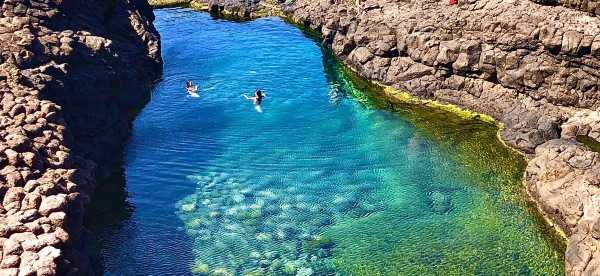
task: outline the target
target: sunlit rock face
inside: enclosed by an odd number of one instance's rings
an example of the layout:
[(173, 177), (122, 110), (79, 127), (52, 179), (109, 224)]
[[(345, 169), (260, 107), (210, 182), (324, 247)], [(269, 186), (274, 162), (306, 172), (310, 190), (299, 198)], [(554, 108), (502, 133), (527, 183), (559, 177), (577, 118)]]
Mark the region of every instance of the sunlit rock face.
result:
[(599, 104), (596, 90), (598, 79), (593, 69), (598, 60), (596, 50), (593, 46), (600, 20), (577, 11), (560, 7), (541, 6), (527, 1), (475, 1), (455, 7), (441, 1), (395, 2), (363, 1), (357, 14), (355, 5), (317, 5), (310, 1), (298, 1), (291, 10), (292, 17), (295, 21), (322, 32), (326, 43), (343, 59), (365, 77), (421, 96), (458, 104), (493, 116), (505, 124), (503, 138), (511, 145), (527, 153), (533, 153), (535, 147), (550, 139), (559, 138), (559, 127), (567, 113), (557, 106), (597, 108)]
[(95, 184), (93, 173), (96, 167), (105, 168), (104, 161), (119, 155), (121, 139), (126, 135), (130, 110), (143, 103), (147, 91), (144, 86), (157, 77), (161, 69), (159, 37), (152, 24), (153, 14), (146, 2), (133, 0), (95, 1), (31, 1), (9, 0), (0, 2), (0, 196), (0, 243), (2, 247), (0, 275), (29, 275), (82, 274), (88, 272), (87, 257), (79, 251), (83, 211)]

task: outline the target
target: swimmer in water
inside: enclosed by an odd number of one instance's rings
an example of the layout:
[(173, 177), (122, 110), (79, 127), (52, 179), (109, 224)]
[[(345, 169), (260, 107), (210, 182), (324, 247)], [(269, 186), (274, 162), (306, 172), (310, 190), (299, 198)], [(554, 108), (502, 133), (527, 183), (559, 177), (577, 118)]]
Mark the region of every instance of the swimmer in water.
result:
[(259, 106), (262, 102), (262, 101), (266, 96), (267, 95), (260, 90), (256, 90), (254, 94), (254, 97), (250, 97), (245, 94), (242, 95), (248, 100), (253, 100), (254, 105)]
[(198, 85), (194, 86), (193, 82), (190, 80), (189, 79), (186, 83), (186, 89), (188, 93), (189, 94), (193, 94), (197, 92), (198, 88)]

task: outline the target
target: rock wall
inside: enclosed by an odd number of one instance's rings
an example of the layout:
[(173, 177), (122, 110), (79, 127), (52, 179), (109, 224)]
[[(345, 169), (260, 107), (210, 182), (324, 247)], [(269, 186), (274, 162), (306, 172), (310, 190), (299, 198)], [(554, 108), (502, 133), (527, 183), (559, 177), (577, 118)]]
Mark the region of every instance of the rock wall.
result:
[(367, 79), (408, 92), (419, 97), (433, 99), (490, 115), (502, 123), (501, 137), (508, 144), (531, 158), (526, 173), (527, 190), (545, 214), (569, 236), (566, 260), (567, 275), (600, 275), (600, 171), (598, 155), (574, 139), (578, 135), (585, 135), (600, 141), (600, 116), (597, 111), (600, 107), (600, 18), (595, 16), (596, 1), (461, 0), (458, 6), (449, 6), (448, 1), (428, 0), (297, 0), (273, 4), (238, 1), (238, 8), (234, 8), (236, 0), (214, 0), (210, 2), (212, 10), (249, 11), (271, 8), (274, 15), (281, 11), (289, 20), (323, 34), (323, 46), (331, 48), (337, 57)]
[(236, 20), (245, 20), (268, 16), (283, 16), (281, 6), (286, 4), (285, 0), (251, 0), (247, 1), (233, 0), (191, 0), (191, 7), (196, 10), (205, 10), (218, 17), (228, 18)]
[(600, 1), (594, 0), (531, 0), (534, 2), (544, 5), (549, 5), (553, 6), (560, 5), (581, 11), (590, 13), (592, 15), (600, 15)]
[(80, 252), (84, 205), (88, 203), (96, 185), (96, 173), (101, 172), (120, 160), (122, 143), (128, 132), (129, 120), (145, 101), (150, 83), (160, 76), (161, 66), (159, 36), (152, 24), (153, 13), (145, 0), (0, 0), (0, 200), (0, 275), (78, 275), (91, 273), (85, 253)]

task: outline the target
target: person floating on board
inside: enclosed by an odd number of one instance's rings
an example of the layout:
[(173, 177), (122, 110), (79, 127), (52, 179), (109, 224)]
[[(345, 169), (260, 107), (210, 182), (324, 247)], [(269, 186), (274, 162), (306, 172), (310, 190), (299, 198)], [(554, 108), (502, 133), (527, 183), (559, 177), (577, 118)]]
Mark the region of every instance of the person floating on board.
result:
[(193, 96), (197, 96), (198, 86), (199, 85), (195, 85), (195, 87), (193, 83), (191, 80), (188, 80), (186, 83), (186, 90), (189, 95)]
[(250, 97), (245, 94), (242, 95), (248, 100), (253, 100), (254, 104), (258, 106), (262, 103), (262, 101), (266, 96), (267, 95), (260, 90), (256, 90), (253, 97)]

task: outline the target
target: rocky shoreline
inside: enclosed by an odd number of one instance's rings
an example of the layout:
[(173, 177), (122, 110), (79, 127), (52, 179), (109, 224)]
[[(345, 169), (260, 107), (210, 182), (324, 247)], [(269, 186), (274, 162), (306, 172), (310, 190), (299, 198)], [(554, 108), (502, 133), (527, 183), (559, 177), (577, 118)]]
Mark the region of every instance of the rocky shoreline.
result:
[[(558, 3), (542, 0), (467, 0), (456, 6), (449, 6), (446, 1), (358, 1), (300, 0), (284, 2), (224, 0), (192, 1), (187, 4), (220, 16), (244, 19), (276, 14), (323, 35), (323, 46), (331, 48), (338, 58), (365, 78), (416, 96), (452, 104), (491, 116), (503, 125), (501, 139), (530, 158), (525, 178), (528, 191), (549, 219), (563, 230), (569, 238), (566, 255), (567, 275), (592, 275), (600, 273), (600, 163), (598, 154), (575, 140), (578, 135), (600, 140), (600, 96), (598, 92), (600, 60), (600, 19), (595, 16), (598, 10), (593, 1), (562, 1)], [(0, 0), (0, 113), (0, 247), (0, 275), (70, 275), (91, 274), (86, 255), (80, 252), (83, 212), (97, 184), (95, 178), (120, 161), (123, 140), (127, 137), (130, 120), (148, 98), (149, 84), (160, 76), (161, 66), (159, 35), (152, 25), (153, 15), (148, 3), (142, 0), (74, 1)]]
[[(503, 0), (463, 1), (457, 6), (451, 6), (445, 1), (400, 1), (378, 0), (356, 1), (301, 0), (282, 2), (262, 1), (212, 0), (207, 2), (209, 11), (216, 16), (250, 19), (266, 15), (279, 15), (300, 26), (321, 33), (324, 46), (331, 48), (337, 58), (366, 79), (424, 99), (430, 99), (489, 115), (503, 125), (499, 137), (509, 146), (524, 154), (529, 161), (524, 180), (529, 194), (552, 224), (556, 225), (568, 238), (565, 264), (568, 275), (594, 275), (600, 273), (600, 173), (599, 154), (577, 141), (576, 137), (583, 135), (600, 142), (600, 94), (598, 90), (600, 79), (600, 23), (595, 2), (587, 1)], [(400, 93), (390, 92), (389, 97), (401, 97)]]
[(128, 134), (130, 118), (147, 100), (151, 82), (158, 78), (162, 69), (159, 35), (152, 25), (153, 13), (147, 2), (138, 0), (74, 1), (0, 0), (0, 184), (0, 248), (0, 275), (79, 275), (92, 274), (86, 253), (82, 251), (83, 213), (97, 184), (95, 178), (121, 159), (122, 143)]

